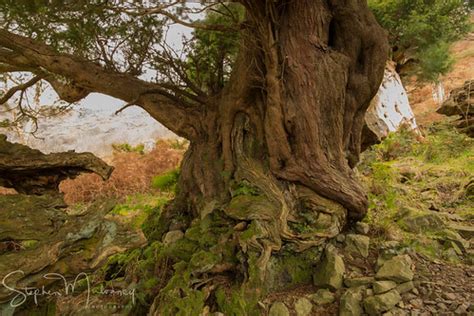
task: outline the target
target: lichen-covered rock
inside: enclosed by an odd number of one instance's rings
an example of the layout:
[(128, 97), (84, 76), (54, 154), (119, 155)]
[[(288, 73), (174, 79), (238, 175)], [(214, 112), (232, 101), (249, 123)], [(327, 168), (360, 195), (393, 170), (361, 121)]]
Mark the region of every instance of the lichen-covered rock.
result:
[(368, 276), (370, 277), (363, 277), (351, 278), (347, 278), (344, 280), (344, 284), (348, 287), (356, 287), (369, 285), (375, 281), (375, 279), (376, 278)]
[(279, 291), (299, 285), (303, 284), (307, 284), (312, 281), (313, 273), (313, 263), (318, 262), (322, 252), (315, 247), (300, 253), (290, 252), (276, 256), (271, 257), (267, 265), (266, 280), (264, 283), (266, 288), (270, 291)]
[(372, 296), (365, 299), (363, 303), (364, 308), (367, 313), (372, 316), (381, 315), (381, 313), (388, 311), (401, 301), (401, 296), (396, 290), (392, 290), (383, 294)]
[(313, 307), (312, 303), (306, 298), (299, 298), (295, 303), (295, 311), (297, 316), (307, 316), (311, 314), (311, 311)]
[(474, 238), (474, 226), (465, 225), (461, 224), (451, 224), (449, 227), (449, 229), (455, 231), (462, 237), (466, 239), (469, 239)]
[(309, 299), (317, 305), (323, 305), (332, 303), (335, 299), (335, 295), (329, 290), (325, 289), (320, 289), (314, 294), (312, 294), (308, 296)]
[(413, 281), (409, 281), (398, 285), (396, 288), (397, 292), (401, 294), (411, 291), (413, 288), (414, 290), (414, 285)]
[(454, 241), (449, 240), (444, 243), (444, 247), (448, 249), (453, 249), (456, 254), (457, 255), (461, 256), (463, 255), (463, 251), (461, 249)]
[(163, 239), (163, 243), (166, 245), (172, 244), (173, 243), (184, 237), (184, 233), (182, 231), (178, 230), (173, 230), (175, 231), (170, 231), (167, 233), (166, 234)]
[(410, 232), (415, 233), (420, 233), (426, 231), (430, 231), (443, 229), (446, 226), (441, 217), (436, 214), (428, 213), (429, 214), (416, 215), (412, 216), (408, 216), (403, 219), (402, 225), (404, 229)]
[(436, 235), (433, 237), (441, 242), (451, 241), (455, 243), (463, 252), (466, 252), (469, 247), (469, 241), (465, 240), (460, 234), (452, 230), (448, 229), (444, 229), (436, 234)]
[(327, 247), (325, 251), (324, 255), (313, 276), (314, 285), (318, 286), (333, 289), (338, 289), (342, 287), (345, 270), (345, 266), (342, 257), (338, 255), (333, 247)]
[(438, 110), (437, 108), (437, 113), (442, 114), (449, 116), (460, 116), (460, 118), (457, 122), (457, 128), (471, 137), (474, 137), (474, 80), (468, 80), (461, 87), (454, 89), (450, 92), (450, 96), (442, 105)]
[(458, 115), (465, 117), (474, 115), (474, 80), (466, 80), (462, 86), (454, 89), (450, 92), (450, 96), (442, 105), (438, 110), (437, 108), (437, 113), (442, 114), (449, 116)]
[(352, 288), (348, 290), (341, 296), (339, 310), (339, 316), (358, 316), (362, 315), (362, 309), (361, 305), (362, 297), (362, 287), (358, 288)]
[(345, 250), (353, 254), (354, 254), (367, 258), (369, 249), (370, 238), (366, 236), (362, 235), (354, 234), (348, 234), (345, 241), (346, 247), (345, 245)]
[(290, 314), (290, 313), (288, 309), (284, 303), (280, 302), (277, 302), (273, 303), (269, 311), (269, 316), (289, 316)]
[(389, 291), (397, 287), (397, 283), (393, 281), (377, 281), (373, 283), (373, 289), (375, 294), (381, 294)]
[(366, 235), (369, 233), (370, 228), (369, 224), (362, 222), (357, 222), (355, 227), (357, 232), (361, 234)]
[(407, 282), (412, 280), (414, 275), (412, 268), (412, 262), (411, 258), (407, 255), (400, 255), (392, 258), (384, 262), (383, 264), (377, 272), (375, 276), (376, 280), (390, 280), (394, 281), (398, 283), (402, 283)]

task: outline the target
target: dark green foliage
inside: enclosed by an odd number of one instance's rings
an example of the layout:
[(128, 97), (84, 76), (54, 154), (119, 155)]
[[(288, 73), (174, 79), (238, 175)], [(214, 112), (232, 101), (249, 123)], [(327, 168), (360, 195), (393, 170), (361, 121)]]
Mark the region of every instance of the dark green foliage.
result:
[(454, 61), (450, 54), (449, 49), (450, 45), (445, 42), (441, 42), (431, 45), (427, 46), (425, 50), (418, 53), (419, 59), (419, 77), (421, 80), (435, 82), (437, 81), (440, 74), (444, 74), (451, 70), (451, 67)]
[(450, 43), (458, 39), (469, 31), (471, 26), (469, 20), (470, 16), (469, 5), (464, 0), (369, 0), (369, 5), (381, 25), (388, 30), (391, 44), (393, 48), (393, 57), (398, 62), (399, 67), (411, 61), (415, 62), (414, 71), (423, 79), (429, 81), (436, 81), (440, 75), (447, 72), (452, 62), (448, 51)]
[[(83, 58), (100, 62), (113, 69), (124, 71), (137, 75), (141, 74), (146, 63), (150, 58), (153, 46), (161, 40), (163, 20), (160, 16), (149, 15), (133, 16), (122, 13), (118, 8), (123, 6), (123, 1), (117, 0), (72, 1), (64, 0), (34, 0), (0, 0), (1, 26), (8, 29), (15, 29), (16, 33), (23, 34), (52, 46), (61, 52), (70, 53)], [(134, 3), (132, 7), (142, 7), (144, 4)]]
[[(194, 30), (194, 37), (189, 49), (187, 63), (189, 68), (188, 75), (203, 91), (212, 92), (219, 91), (229, 79), (230, 73), (238, 51), (238, 46), (239, 32), (211, 32), (203, 30)], [(221, 6), (216, 9), (219, 13), (212, 11), (209, 12), (203, 22), (207, 24), (216, 25), (233, 25), (242, 21), (244, 12), (243, 7), (237, 4), (228, 4), (225, 6)]]

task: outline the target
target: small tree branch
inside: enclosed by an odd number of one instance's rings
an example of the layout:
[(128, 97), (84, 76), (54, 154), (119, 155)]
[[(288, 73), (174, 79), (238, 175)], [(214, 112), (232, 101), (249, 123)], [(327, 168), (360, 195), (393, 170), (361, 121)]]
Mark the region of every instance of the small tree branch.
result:
[(191, 28), (205, 30), (209, 31), (228, 32), (236, 32), (240, 30), (242, 26), (238, 25), (229, 26), (225, 25), (213, 24), (212, 25), (198, 22), (188, 22), (180, 19), (176, 16), (164, 10), (158, 8), (146, 10), (144, 14), (159, 14), (163, 15), (167, 17), (175, 23)]
[(135, 102), (131, 101), (133, 102), (130, 102), (121, 107), (119, 110), (115, 111), (115, 113), (113, 114), (117, 115), (127, 108), (132, 106), (136, 105), (136, 100)]
[(15, 93), (19, 91), (23, 92), (27, 89), (35, 84), (44, 77), (41, 76), (36, 76), (34, 77), (28, 81), (26, 83), (15, 86), (7, 91), (0, 99), (0, 104), (3, 104), (7, 102), (10, 98), (14, 96)]
[[(113, 10), (122, 12), (132, 16), (142, 16), (146, 15), (159, 14), (164, 16), (168, 18), (175, 23), (191, 28), (204, 30), (208, 31), (229, 32), (236, 32), (242, 29), (242, 24), (228, 25), (213, 24), (209, 24), (198, 22), (189, 22), (181, 19), (175, 15), (165, 10), (169, 5), (150, 8), (146, 8), (135, 10), (126, 9), (122, 8), (109, 8)], [(193, 13), (198, 13), (203, 11), (220, 3), (218, 2), (211, 4), (200, 10)]]

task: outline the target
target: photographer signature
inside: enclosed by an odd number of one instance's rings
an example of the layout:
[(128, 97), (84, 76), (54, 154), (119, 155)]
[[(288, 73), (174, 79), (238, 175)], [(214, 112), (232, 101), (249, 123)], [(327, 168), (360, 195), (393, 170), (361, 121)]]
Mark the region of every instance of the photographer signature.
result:
[[(10, 301), (10, 306), (15, 308), (20, 306), (25, 303), (28, 297), (33, 297), (35, 304), (38, 305), (38, 297), (45, 296), (65, 296), (73, 294), (75, 290), (78, 281), (84, 280), (87, 288), (86, 294), (85, 306), (88, 307), (90, 302), (91, 287), (88, 275), (86, 273), (82, 272), (77, 275), (72, 282), (68, 282), (64, 276), (58, 273), (48, 273), (43, 275), (44, 279), (62, 281), (64, 291), (55, 291), (46, 289), (45, 286), (39, 287), (30, 287), (18, 288), (8, 285), (8, 279), (17, 274), (25, 275), (23, 270), (17, 270), (7, 274), (2, 280), (1, 284), (8, 290), (15, 295)], [(94, 294), (107, 295), (131, 296), (133, 305), (135, 302), (135, 289), (125, 290), (104, 289), (102, 286), (100, 289), (93, 292)]]

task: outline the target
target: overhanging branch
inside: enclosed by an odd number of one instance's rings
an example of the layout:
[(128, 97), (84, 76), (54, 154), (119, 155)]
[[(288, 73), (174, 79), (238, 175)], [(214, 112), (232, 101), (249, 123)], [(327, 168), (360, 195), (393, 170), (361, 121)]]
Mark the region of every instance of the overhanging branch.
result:
[(128, 103), (132, 102), (140, 106), (169, 129), (179, 135), (192, 140), (196, 135), (196, 125), (200, 120), (202, 104), (192, 100), (186, 91), (178, 87), (167, 87), (157, 83), (146, 82), (131, 75), (105, 69), (100, 65), (77, 57), (72, 55), (59, 53), (50, 47), (26, 37), (15, 34), (0, 28), (0, 62), (12, 66), (20, 65), (32, 67), (38, 74), (45, 73), (49, 75), (43, 79), (49, 80), (54, 87), (55, 79), (48, 74), (65, 78), (84, 90), (84, 95), (89, 92), (99, 92), (123, 100)]

